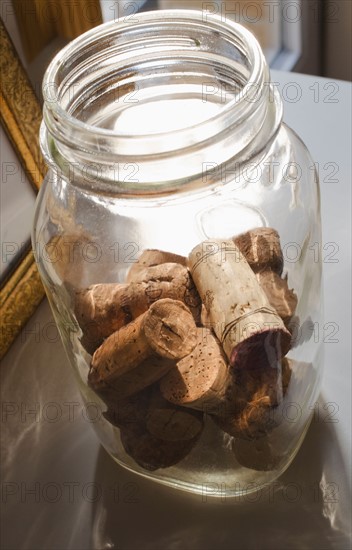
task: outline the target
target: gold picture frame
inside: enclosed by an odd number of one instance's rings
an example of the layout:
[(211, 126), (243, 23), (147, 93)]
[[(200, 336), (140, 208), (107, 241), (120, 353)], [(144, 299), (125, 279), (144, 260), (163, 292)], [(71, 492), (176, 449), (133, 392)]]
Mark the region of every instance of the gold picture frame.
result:
[[(41, 108), (12, 42), (3, 23), (0, 18), (0, 37), (2, 49), (0, 60), (1, 79), (0, 84), (0, 121), (13, 146), (15, 153), (35, 191), (38, 192), (46, 171), (45, 165), (39, 146), (39, 130), (42, 117)], [(0, 293), (0, 358), (4, 355), (17, 335), (31, 316), (43, 298), (45, 294), (35, 262), (32, 250), (28, 249), (24, 257), (19, 260), (15, 268), (1, 284)]]

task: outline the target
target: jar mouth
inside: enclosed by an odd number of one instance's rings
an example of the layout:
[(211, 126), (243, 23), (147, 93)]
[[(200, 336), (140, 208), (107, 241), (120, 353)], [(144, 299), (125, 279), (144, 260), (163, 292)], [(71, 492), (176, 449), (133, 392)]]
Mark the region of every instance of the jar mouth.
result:
[[(206, 162), (223, 162), (243, 151), (260, 131), (266, 120), (270, 82), (268, 68), (260, 47), (253, 35), (239, 24), (206, 12), (189, 10), (161, 10), (141, 13), (132, 18), (103, 24), (85, 33), (69, 44), (54, 58), (48, 68), (43, 81), (44, 113), (45, 126), (42, 130), (42, 146), (46, 157), (53, 144), (44, 143), (51, 139), (55, 142), (55, 156), (60, 155), (71, 163), (78, 154), (83, 162), (93, 158), (102, 164), (138, 163), (139, 183), (183, 179), (201, 173), (200, 168)], [(175, 106), (173, 120), (164, 120), (160, 110), (164, 101), (165, 112), (169, 110), (171, 100)], [(187, 155), (187, 170), (180, 167), (180, 155)], [(221, 140), (223, 145), (220, 159), (214, 148)], [(164, 175), (166, 159), (172, 171), (172, 177)]]

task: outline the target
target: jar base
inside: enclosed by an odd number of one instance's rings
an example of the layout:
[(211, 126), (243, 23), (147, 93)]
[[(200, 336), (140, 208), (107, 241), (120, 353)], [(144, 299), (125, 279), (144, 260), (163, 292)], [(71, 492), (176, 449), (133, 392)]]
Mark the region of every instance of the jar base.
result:
[[(260, 472), (256, 470), (240, 466), (236, 472), (236, 479), (232, 479), (230, 474), (219, 473), (219, 471), (209, 472), (208, 476), (201, 481), (185, 481), (180, 478), (180, 473), (172, 477), (167, 477), (166, 469), (161, 472), (159, 469), (156, 473), (145, 471), (137, 465), (128, 464), (119, 458), (110, 450), (105, 445), (104, 447), (107, 452), (118, 465), (133, 473), (146, 479), (151, 480), (177, 490), (202, 496), (202, 498), (209, 498), (220, 499), (231, 498), (239, 500), (254, 493), (259, 493), (255, 500), (258, 501), (265, 490), (270, 490), (270, 486), (288, 469), (296, 456), (301, 446), (312, 421), (313, 415), (312, 413), (292, 451), (280, 467), (269, 471)], [(248, 476), (248, 472), (252, 472), (253, 481)], [(182, 471), (184, 475), (184, 461), (182, 461)], [(235, 471), (231, 476), (234, 477)]]

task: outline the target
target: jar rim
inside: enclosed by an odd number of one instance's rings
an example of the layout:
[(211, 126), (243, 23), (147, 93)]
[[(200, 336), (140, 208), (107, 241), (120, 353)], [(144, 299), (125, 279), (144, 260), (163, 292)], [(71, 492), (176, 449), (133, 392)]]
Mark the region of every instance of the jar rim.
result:
[[(270, 84), (269, 69), (259, 44), (251, 32), (239, 24), (215, 14), (194, 10), (160, 10), (139, 13), (137, 21), (111, 21), (94, 28), (75, 39), (56, 55), (50, 64), (44, 76), (43, 85), (44, 108), (43, 112), (45, 128), (42, 128), (42, 146), (45, 153), (48, 149), (44, 143), (48, 136), (44, 136), (47, 129), (51, 137), (61, 146), (61, 154), (65, 147), (88, 154), (94, 154), (111, 162), (123, 158), (151, 158), (157, 155), (174, 155), (181, 152), (196, 153), (213, 139), (228, 135), (230, 130), (232, 134), (231, 155), (233, 157), (246, 147), (253, 137), (258, 134), (264, 123), (267, 109), (266, 101), (269, 94), (269, 88), (266, 83)], [(179, 25), (184, 28), (203, 29), (208, 32), (212, 32), (235, 42), (235, 46), (248, 60), (248, 75), (241, 90), (235, 93), (233, 97), (219, 109), (217, 113), (194, 124), (165, 132), (141, 134), (119, 133), (114, 130), (90, 124), (74, 116), (62, 106), (60, 96), (63, 86), (69, 86), (69, 71), (77, 61), (80, 52), (89, 50), (101, 40), (113, 40), (117, 35), (122, 36), (132, 30), (135, 34), (151, 25), (166, 25), (170, 28)], [(243, 126), (250, 118), (255, 126), (248, 132), (243, 132)], [(254, 85), (259, 93), (257, 101), (250, 100)], [(238, 61), (226, 58), (227, 63), (239, 64)]]
[[(88, 124), (69, 114), (60, 104), (58, 87), (52, 85), (56, 80), (56, 75), (61, 65), (65, 63), (68, 58), (72, 58), (78, 50), (88, 47), (92, 40), (98, 40), (102, 36), (116, 32), (123, 32), (131, 27), (131, 23), (122, 21), (111, 21), (102, 24), (88, 31), (75, 39), (62, 49), (53, 59), (49, 65), (43, 79), (43, 95), (45, 103), (56, 116), (60, 117), (79, 129), (92, 131), (103, 136), (117, 136), (115, 131)], [(211, 23), (215, 29), (223, 32), (226, 30), (236, 34), (243, 42), (251, 59), (251, 73), (241, 93), (241, 97), (236, 97), (222, 107), (220, 115), (225, 117), (236, 103), (237, 107), (240, 101), (245, 101), (254, 82), (259, 82), (263, 68), (263, 58), (260, 46), (253, 34), (241, 25), (228, 19), (224, 21), (220, 15), (214, 14), (206, 14), (206, 24)], [(204, 12), (196, 10), (180, 10), (164, 10), (144, 12), (138, 15), (139, 19), (133, 25), (138, 27), (140, 21), (142, 25), (146, 23), (167, 22), (173, 23), (191, 22), (203, 23)], [(202, 127), (218, 119), (219, 113), (193, 126)], [(170, 131), (180, 135), (193, 127), (188, 127), (183, 129)], [(136, 138), (145, 140), (151, 134), (143, 134)], [(159, 136), (169, 134), (171, 132), (160, 132)]]

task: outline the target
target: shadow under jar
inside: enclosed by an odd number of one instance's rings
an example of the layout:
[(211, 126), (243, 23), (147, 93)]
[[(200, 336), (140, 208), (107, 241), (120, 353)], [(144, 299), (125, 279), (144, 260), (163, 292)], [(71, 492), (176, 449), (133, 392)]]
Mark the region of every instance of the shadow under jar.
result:
[(200, 493), (208, 487), (221, 487), (221, 493), (234, 496), (255, 490), (278, 477), (292, 461), (307, 430), (318, 395), (322, 368), (321, 345), (315, 334), (321, 319), (321, 267), (319, 249), (321, 241), (319, 190), (312, 159), (302, 142), (282, 121), (282, 102), (271, 82), (267, 65), (256, 39), (240, 25), (198, 11), (146, 12), (131, 20), (104, 24), (75, 39), (54, 58), (44, 77), (44, 120), (41, 130), (41, 146), (50, 169), (38, 198), (33, 233), (33, 245), (38, 266), (66, 350), (101, 442), (116, 461), (135, 472), (171, 486)]

